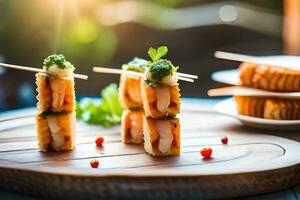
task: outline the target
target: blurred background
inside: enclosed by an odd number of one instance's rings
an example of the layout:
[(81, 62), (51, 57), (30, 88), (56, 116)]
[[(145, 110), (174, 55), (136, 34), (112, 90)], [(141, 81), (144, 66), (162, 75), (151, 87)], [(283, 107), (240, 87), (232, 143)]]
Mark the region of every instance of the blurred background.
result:
[[(147, 51), (150, 46), (157, 47), (164, 44), (170, 48), (167, 58), (171, 59), (175, 65), (180, 65), (180, 71), (200, 75), (195, 84), (181, 82), (182, 96), (206, 97), (206, 90), (221, 85), (210, 80), (210, 74), (215, 71), (228, 69), (237, 67), (238, 63), (228, 61), (218, 60), (213, 57), (214, 51), (219, 50), (256, 55), (291, 54), (300, 55), (300, 0), (238, 0), (234, 1), (202, 0), (42, 0), (0, 0), (0, 62), (37, 67), (41, 67), (43, 59), (52, 53), (61, 53), (77, 67), (76, 72), (89, 75), (89, 81), (76, 80), (76, 91), (78, 96), (96, 96), (105, 85), (112, 82), (118, 82), (118, 76), (94, 74), (90, 71), (93, 66), (105, 66), (118, 68), (136, 56), (147, 59)], [(33, 73), (0, 68), (0, 111), (31, 106), (36, 104), (35, 78)]]

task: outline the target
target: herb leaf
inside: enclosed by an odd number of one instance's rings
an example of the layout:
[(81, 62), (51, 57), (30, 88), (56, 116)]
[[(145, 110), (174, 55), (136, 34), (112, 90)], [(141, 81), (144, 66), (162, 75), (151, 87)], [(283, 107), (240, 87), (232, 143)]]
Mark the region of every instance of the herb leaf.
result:
[(44, 67), (48, 70), (51, 66), (56, 65), (60, 68), (63, 69), (70, 68), (74, 68), (74, 67), (70, 62), (66, 61), (65, 56), (61, 54), (57, 55), (58, 54), (55, 54), (51, 55), (46, 58), (45, 58), (43, 63)]
[(167, 54), (168, 50), (169, 49), (165, 46), (162, 46), (156, 49), (151, 47), (150, 47), (148, 51), (148, 54), (151, 58), (153, 62), (154, 62), (158, 60), (163, 57), (163, 56)]
[(88, 99), (82, 100), (79, 104), (77, 101), (76, 106), (76, 110), (77, 118), (87, 123), (92, 124), (103, 125), (101, 126), (107, 127), (118, 124), (120, 124), (121, 120), (122, 110), (118, 97), (118, 89), (117, 84), (111, 84), (109, 85), (101, 91), (102, 101), (101, 103), (97, 103), (93, 100), (92, 99)]
[(147, 61), (143, 59), (136, 57), (127, 64), (122, 65), (122, 68), (123, 70), (134, 71), (143, 73), (147, 64)]

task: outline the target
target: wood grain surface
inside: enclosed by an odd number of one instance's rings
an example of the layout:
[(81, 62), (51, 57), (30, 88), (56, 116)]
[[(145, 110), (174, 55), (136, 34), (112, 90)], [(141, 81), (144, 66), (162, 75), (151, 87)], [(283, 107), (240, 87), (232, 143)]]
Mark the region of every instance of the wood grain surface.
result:
[[(182, 128), (182, 154), (178, 157), (153, 157), (146, 154), (142, 146), (136, 145), (125, 145), (120, 142), (120, 127), (116, 126), (106, 129), (99, 126), (92, 126), (79, 122), (77, 128), (77, 137), (76, 148), (72, 151), (42, 153), (38, 149), (35, 136), (34, 121), (32, 116), (33, 110), (26, 110), (22, 118), (22, 112), (10, 114), (0, 116), (0, 185), (11, 190), (62, 198), (66, 191), (72, 190), (71, 198), (102, 197), (120, 197), (125, 192), (127, 197), (150, 197), (156, 198), (164, 196), (169, 197), (176, 195), (193, 198), (202, 197), (206, 199), (243, 196), (279, 190), (300, 183), (300, 143), (300, 134), (295, 132), (285, 132), (265, 131), (247, 128), (234, 119), (220, 115), (214, 112), (202, 101), (192, 100), (184, 100), (180, 116)], [(201, 158), (199, 150), (204, 147), (213, 147), (213, 159), (206, 160)], [(90, 168), (89, 160), (97, 158), (100, 162), (100, 166), (97, 170)], [(97, 136), (104, 136), (105, 140), (103, 147), (96, 147), (94, 141)], [(223, 145), (220, 140), (223, 135), (229, 136), (229, 145)]]

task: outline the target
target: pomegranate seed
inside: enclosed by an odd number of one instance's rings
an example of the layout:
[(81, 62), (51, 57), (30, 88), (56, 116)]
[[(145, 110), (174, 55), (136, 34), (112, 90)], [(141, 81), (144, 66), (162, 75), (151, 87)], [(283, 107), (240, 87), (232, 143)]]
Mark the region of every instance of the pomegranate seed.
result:
[(98, 168), (99, 164), (99, 161), (96, 159), (94, 159), (90, 161), (90, 164), (92, 168)]
[(212, 151), (214, 151), (210, 148), (203, 148), (200, 152), (203, 157), (206, 158), (210, 158), (212, 154)]
[(96, 146), (99, 146), (97, 147), (102, 146), (103, 142), (104, 142), (104, 138), (100, 136), (101, 137), (99, 137), (95, 140)]
[(222, 144), (227, 144), (228, 142), (228, 137), (226, 136), (222, 137), (221, 140)]

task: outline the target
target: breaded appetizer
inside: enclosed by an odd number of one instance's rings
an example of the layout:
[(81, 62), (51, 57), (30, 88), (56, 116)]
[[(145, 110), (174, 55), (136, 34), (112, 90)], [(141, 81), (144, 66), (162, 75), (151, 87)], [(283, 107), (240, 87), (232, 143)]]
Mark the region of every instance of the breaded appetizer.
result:
[(239, 114), (255, 117), (262, 118), (264, 117), (264, 111), (265, 103), (266, 99), (261, 97), (243, 96), (235, 96), (234, 98), (237, 105), (237, 109)]
[(122, 138), (122, 142), (126, 144), (142, 144), (143, 142), (143, 111), (142, 109), (140, 110), (125, 110), (122, 115), (121, 130)]
[[(123, 108), (126, 109), (130, 109), (141, 108), (143, 107), (141, 93), (141, 88), (140, 84), (141, 78), (124, 74), (122, 74), (120, 78), (119, 90), (119, 94), (120, 102)], [(122, 67), (123, 70), (133, 71), (137, 72), (144, 73), (144, 70), (147, 63), (147, 61), (143, 59), (137, 58), (135, 58), (127, 64), (124, 64)]]
[(75, 102), (74, 79), (73, 75), (74, 67), (71, 63), (67, 61), (63, 55), (51, 55), (44, 60), (44, 67), (45, 74), (41, 73), (36, 74), (36, 80), (38, 96), (37, 94), (38, 103), (37, 105), (38, 111), (36, 118), (36, 124), (39, 144), (41, 151), (56, 150), (54, 151), (65, 150), (72, 150), (74, 145), (75, 125), (76, 121)]
[(173, 155), (177, 156), (180, 155), (180, 126), (179, 119), (175, 118), (167, 119), (169, 118), (163, 119), (156, 119), (149, 117), (144, 117), (144, 123), (143, 121), (144, 129), (144, 147), (147, 153), (154, 156), (164, 156)]
[(263, 118), (267, 119), (284, 120), (300, 120), (300, 100), (277, 99), (273, 98), (261, 97), (239, 96), (235, 96), (234, 98), (237, 105), (237, 109), (239, 114), (255, 117)]
[(242, 85), (255, 88), (273, 91), (282, 92), (300, 92), (300, 72), (282, 68), (272, 67), (264, 65), (253, 64), (249, 63), (242, 63), (240, 66), (240, 77)]
[(299, 100), (273, 99), (267, 99), (265, 103), (264, 116), (264, 118), (268, 119), (287, 120), (299, 120), (300, 118), (300, 102)]
[(149, 62), (146, 68), (145, 75), (145, 80), (142, 81), (141, 85), (143, 104), (144, 109), (146, 117), (159, 118), (163, 118), (169, 116), (176, 116), (180, 111), (180, 91), (178, 85), (178, 80), (174, 73), (178, 69), (169, 60), (163, 59), (153, 59), (153, 62)]
[(145, 72), (145, 80), (142, 81), (141, 86), (144, 111), (144, 118), (143, 122), (144, 132), (144, 147), (147, 153), (154, 156), (180, 155), (180, 127), (179, 120), (176, 116), (180, 111), (180, 96), (178, 84), (178, 79), (174, 74), (177, 70), (178, 67), (176, 67), (168, 60), (160, 58), (167, 53), (167, 47), (159, 47), (157, 50), (152, 48), (149, 49), (148, 54), (152, 58), (152, 62), (148, 62)]

